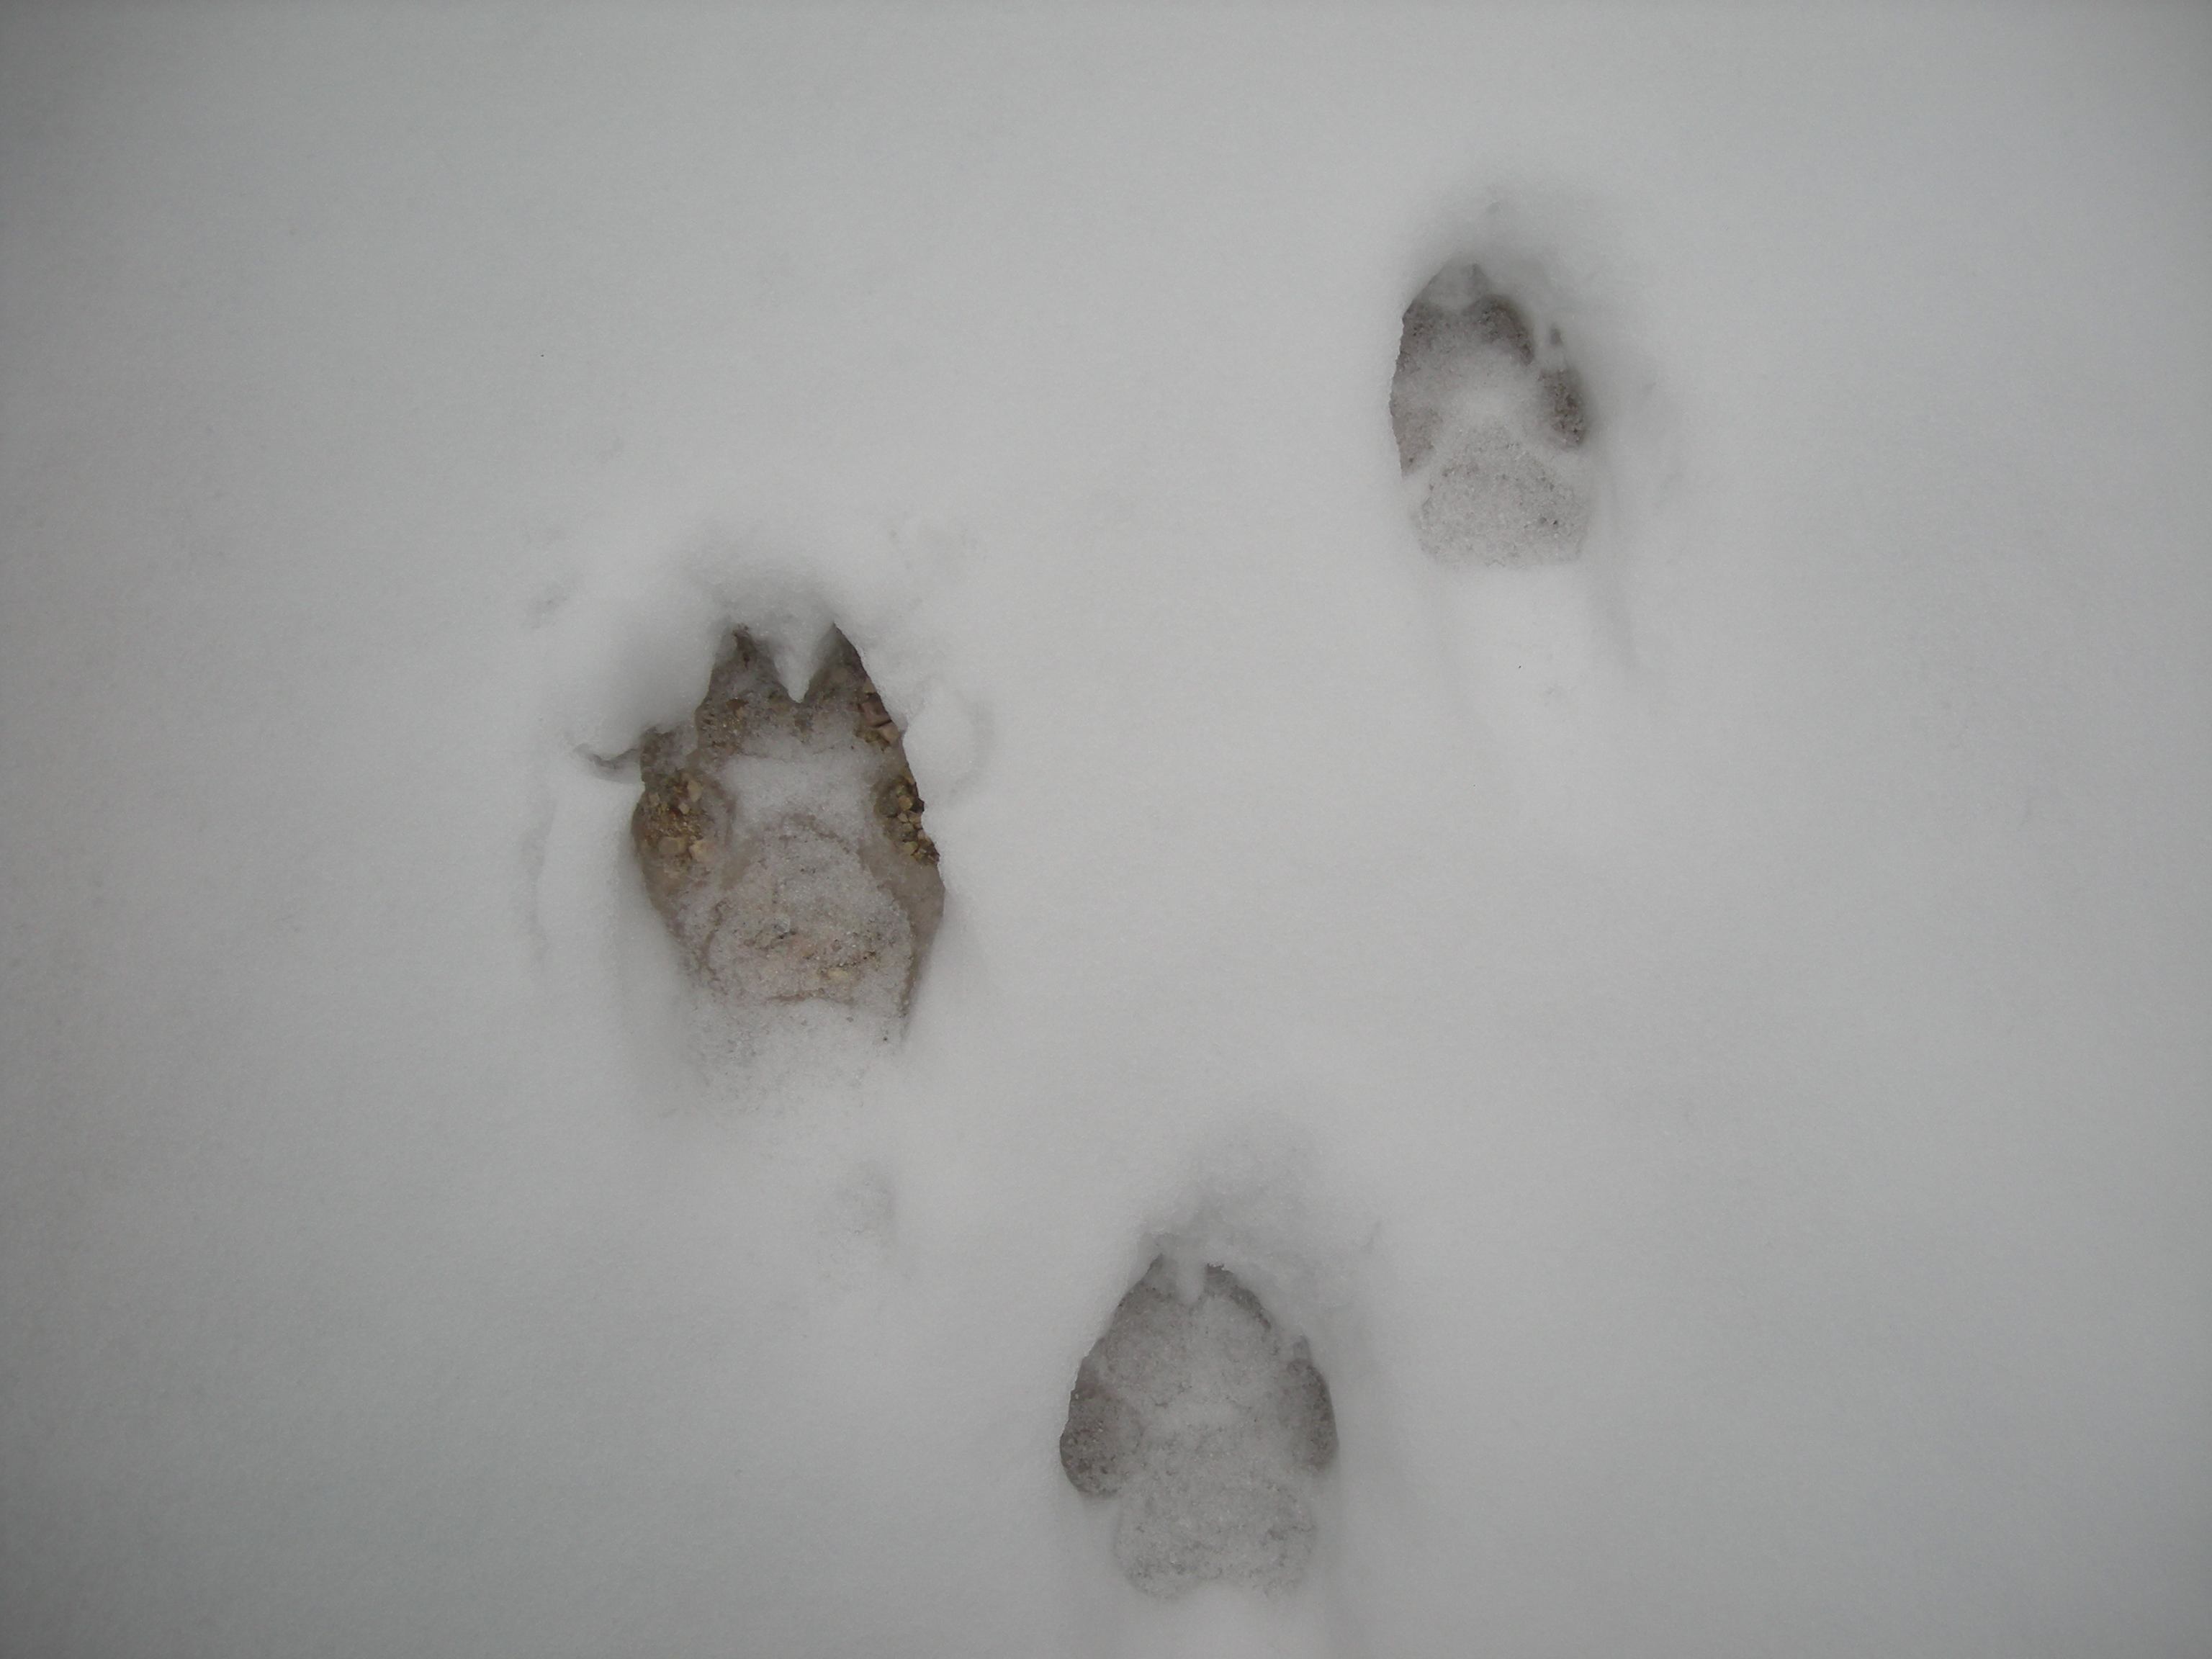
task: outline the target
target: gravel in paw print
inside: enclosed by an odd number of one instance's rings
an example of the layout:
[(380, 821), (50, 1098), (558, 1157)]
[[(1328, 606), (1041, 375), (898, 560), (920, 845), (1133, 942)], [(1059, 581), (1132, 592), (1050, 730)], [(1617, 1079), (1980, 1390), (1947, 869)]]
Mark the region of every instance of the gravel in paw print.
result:
[(1444, 562), (1534, 565), (1569, 560), (1580, 552), (1595, 495), (1594, 462), (1588, 451), (1592, 423), (1587, 393), (1555, 326), (1537, 330), (1521, 305), (1492, 287), (1479, 265), (1456, 263), (1440, 271), (1406, 311), (1389, 405), (1413, 526), (1424, 550)]
[(1303, 1339), (1285, 1340), (1252, 1291), (1221, 1267), (1206, 1267), (1193, 1296), (1164, 1257), (1123, 1297), (1107, 1331), (1081, 1363), (1060, 1447), (1066, 1478), (1086, 1496), (1120, 1500), (1114, 1554), (1137, 1588), (1167, 1599), (1212, 1581), (1278, 1592), (1297, 1583), (1311, 1556), (1316, 1528), (1309, 1496), (1315, 1475), (1334, 1460), (1338, 1442), (1329, 1391)]
[(851, 646), (841, 637), (802, 700), (787, 696), (760, 646), (740, 631), (727, 642), (703, 698), (686, 726), (647, 734), (640, 746), (642, 791), (632, 819), (632, 839), (648, 894), (699, 980), (714, 995), (738, 1006), (819, 999), (890, 1014), (902, 1011), (944, 904), (935, 846), (923, 826), (923, 800), (903, 753), (901, 734)]

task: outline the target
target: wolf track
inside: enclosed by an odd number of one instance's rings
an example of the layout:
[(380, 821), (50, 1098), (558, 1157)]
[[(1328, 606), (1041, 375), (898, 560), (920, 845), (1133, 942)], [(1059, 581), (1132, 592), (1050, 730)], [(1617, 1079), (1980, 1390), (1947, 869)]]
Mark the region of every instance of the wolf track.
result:
[(1405, 480), (1409, 515), (1423, 549), (1443, 563), (1523, 566), (1554, 563), (1575, 558), (1581, 550), (1595, 495), (1590, 408), (1582, 379), (1565, 354), (1558, 328), (1547, 328), (1540, 338), (1522, 307), (1493, 288), (1478, 265), (1455, 263), (1441, 270), (1407, 309), (1390, 398), (1390, 415)]
[(1114, 1554), (1129, 1581), (1152, 1595), (1170, 1599), (1210, 1580), (1279, 1592), (1299, 1582), (1312, 1553), (1316, 1528), (1309, 1495), (1314, 1476), (1334, 1460), (1338, 1443), (1331, 1395), (1303, 1339), (1285, 1340), (1254, 1294), (1223, 1267), (1207, 1267), (1194, 1301), (1179, 1295), (1174, 1269), (1162, 1257), (1121, 1300), (1107, 1330), (1081, 1363), (1059, 1449), (1068, 1480), (1088, 1497), (1120, 1498)]
[(922, 825), (923, 801), (904, 757), (902, 738), (851, 645), (841, 636), (801, 700), (787, 696), (764, 652), (742, 631), (727, 641), (703, 698), (685, 725), (647, 733), (640, 744), (642, 790), (632, 818), (632, 842), (648, 895), (702, 987), (732, 1007), (819, 1000), (894, 1016), (903, 1012), (944, 904), (935, 846)]

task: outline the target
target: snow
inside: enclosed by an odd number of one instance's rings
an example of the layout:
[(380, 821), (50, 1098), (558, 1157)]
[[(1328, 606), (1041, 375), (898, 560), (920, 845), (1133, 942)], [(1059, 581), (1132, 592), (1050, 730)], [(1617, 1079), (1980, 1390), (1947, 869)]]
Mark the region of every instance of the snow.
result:
[[(33, 1654), (2177, 1654), (2212, 1645), (2212, 26), (2200, 8), (310, 9), (15, 7), (0, 23), (0, 1648)], [(875, 1032), (806, 1002), (734, 1058), (701, 1061), (684, 969), (630, 854), (639, 738), (690, 714), (733, 628), (774, 644), (787, 686), (834, 624), (902, 726), (946, 894), (902, 1029)], [(1158, 1257), (1233, 1274), (1328, 1382), (1338, 1451), (1311, 1480), (1312, 1554), (1295, 1587), (1147, 1595), (1115, 1564), (1120, 1499), (1076, 1491), (1057, 1455), (1079, 1367)], [(1406, 307), (1455, 260), (1557, 326), (1588, 405), (1591, 512), (1574, 558), (1434, 558), (1410, 519), (1389, 404)]]

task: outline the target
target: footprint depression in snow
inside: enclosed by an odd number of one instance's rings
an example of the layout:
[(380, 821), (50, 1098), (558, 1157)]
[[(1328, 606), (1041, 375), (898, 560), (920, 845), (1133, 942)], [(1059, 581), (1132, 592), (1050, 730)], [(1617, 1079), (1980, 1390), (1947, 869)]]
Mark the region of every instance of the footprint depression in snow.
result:
[(1059, 1450), (1068, 1480), (1087, 1496), (1121, 1501), (1113, 1550), (1122, 1571), (1139, 1590), (1171, 1599), (1206, 1582), (1224, 1582), (1269, 1592), (1288, 1589), (1302, 1578), (1315, 1545), (1316, 1524), (1309, 1494), (1316, 1474), (1334, 1462), (1338, 1442), (1331, 1395), (1303, 1339), (1285, 1340), (1254, 1293), (1224, 1267), (1209, 1265), (1194, 1284), (1163, 1256), (1121, 1299), (1107, 1330), (1081, 1363)]
[(1389, 406), (1413, 527), (1423, 549), (1443, 563), (1526, 566), (1561, 562), (1579, 555), (1596, 491), (1587, 396), (1556, 326), (1534, 329), (1524, 307), (1493, 287), (1480, 265), (1461, 262), (1443, 267), (1406, 311)]
[(788, 695), (765, 650), (742, 631), (726, 641), (703, 698), (685, 725), (646, 734), (640, 749), (642, 791), (632, 818), (632, 839), (648, 894), (698, 983), (732, 1009), (819, 1000), (890, 1018), (902, 1013), (944, 907), (935, 846), (921, 824), (922, 804), (898, 732), (852, 646), (841, 636), (801, 698)]

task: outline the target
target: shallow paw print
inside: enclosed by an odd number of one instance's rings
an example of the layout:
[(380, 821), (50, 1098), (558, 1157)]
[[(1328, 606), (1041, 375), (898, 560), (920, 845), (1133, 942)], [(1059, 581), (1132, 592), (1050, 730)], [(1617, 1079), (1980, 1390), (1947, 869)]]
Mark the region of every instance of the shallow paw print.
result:
[(1555, 326), (1536, 332), (1522, 307), (1492, 287), (1479, 266), (1459, 263), (1441, 270), (1407, 309), (1390, 398), (1390, 412), (1415, 532), (1425, 551), (1443, 562), (1519, 565), (1559, 562), (1579, 554), (1595, 495), (1594, 464), (1586, 449), (1591, 425), (1587, 394)]
[(1115, 1560), (1136, 1588), (1162, 1597), (1175, 1597), (1204, 1582), (1224, 1582), (1273, 1592), (1296, 1585), (1310, 1559), (1316, 1528), (1309, 1494), (1313, 1476), (1334, 1460), (1338, 1443), (1330, 1394), (1303, 1340), (1285, 1340), (1255, 1295), (1224, 1268), (1208, 1266), (1194, 1299), (1180, 1295), (1172, 1266), (1162, 1257), (1122, 1299), (1107, 1331), (1081, 1363), (1060, 1447), (1064, 1472), (1080, 1492), (1121, 1500), (1115, 1540)]
[(802, 700), (788, 696), (760, 647), (741, 632), (728, 641), (702, 702), (685, 726), (648, 733), (640, 748), (642, 790), (632, 819), (632, 838), (648, 894), (702, 986), (733, 1006), (819, 999), (890, 1014), (902, 1010), (944, 906), (935, 847), (922, 826), (922, 800), (905, 759), (900, 734), (851, 646), (841, 637)]

